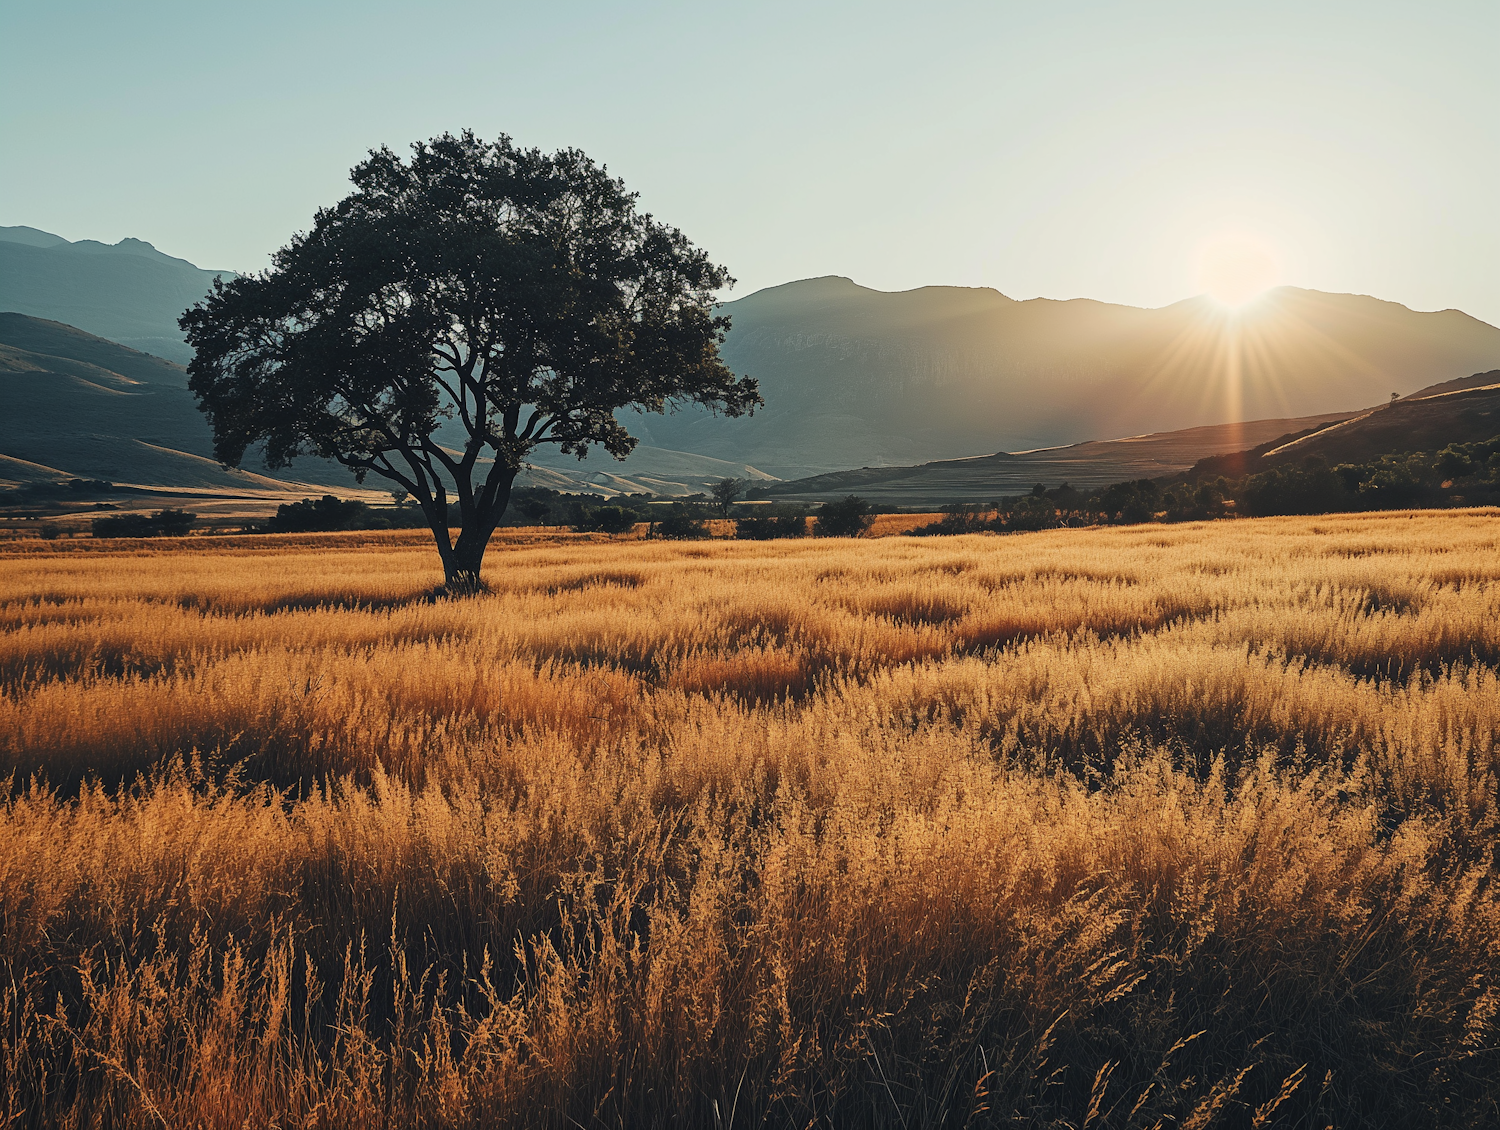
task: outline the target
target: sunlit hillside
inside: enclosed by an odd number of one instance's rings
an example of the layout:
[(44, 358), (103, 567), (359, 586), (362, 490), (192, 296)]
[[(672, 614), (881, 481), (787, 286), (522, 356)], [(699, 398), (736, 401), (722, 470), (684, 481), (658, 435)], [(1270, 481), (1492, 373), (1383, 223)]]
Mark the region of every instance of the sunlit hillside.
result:
[(1500, 511), (1243, 521), (950, 538), (670, 544), (510, 537), (487, 558), (488, 596), (436, 600), (437, 557), (413, 535), (141, 543), (7, 543), (0, 551), (0, 772), (12, 775), (0, 819), (0, 1124), (8, 1126), (1447, 1126), (1493, 1126), (1500, 1012), (1496, 773), (1500, 766)]

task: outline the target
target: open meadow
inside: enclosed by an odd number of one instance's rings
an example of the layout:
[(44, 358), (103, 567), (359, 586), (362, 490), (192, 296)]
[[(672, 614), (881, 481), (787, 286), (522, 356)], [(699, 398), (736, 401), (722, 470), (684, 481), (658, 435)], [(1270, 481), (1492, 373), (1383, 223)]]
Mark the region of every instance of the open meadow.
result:
[(0, 551), (0, 1033), (0, 1127), (924, 1127), (1493, 1126), (1500, 1122), (1500, 510), (1267, 519), (945, 538), (672, 543), (500, 535), (489, 550), (483, 597), (434, 599), (443, 572), (426, 532), (122, 543), (12, 541)]

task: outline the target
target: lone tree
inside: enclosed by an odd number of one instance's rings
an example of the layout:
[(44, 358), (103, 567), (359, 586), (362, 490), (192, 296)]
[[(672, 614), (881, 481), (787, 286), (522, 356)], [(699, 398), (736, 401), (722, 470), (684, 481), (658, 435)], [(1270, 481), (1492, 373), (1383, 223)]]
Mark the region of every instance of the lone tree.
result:
[(727, 517), (730, 513), (733, 505), (742, 493), (745, 486), (745, 481), (734, 477), (726, 477), (714, 482), (711, 487), (711, 494), (722, 516)]
[[(514, 479), (532, 449), (549, 442), (581, 458), (593, 444), (621, 459), (637, 444), (613, 415), (626, 406), (656, 412), (690, 401), (735, 417), (762, 403), (755, 380), (735, 377), (718, 355), (730, 320), (713, 312), (714, 292), (733, 280), (679, 232), (636, 210), (636, 196), (576, 149), (549, 154), (515, 147), (507, 136), (488, 144), (468, 132), (414, 144), (409, 161), (382, 147), (350, 173), (355, 190), (277, 253), (268, 271), (215, 284), (212, 293), (179, 319), (196, 357), (189, 366), (190, 387), (212, 426), (218, 460), (236, 466), (255, 444), (274, 468), (303, 453), (336, 459), (362, 480), (373, 471), (418, 502), (436, 538), (449, 591), (478, 590), (484, 551), (508, 504)], [(456, 504), (458, 537), (450, 535), (450, 500)]]

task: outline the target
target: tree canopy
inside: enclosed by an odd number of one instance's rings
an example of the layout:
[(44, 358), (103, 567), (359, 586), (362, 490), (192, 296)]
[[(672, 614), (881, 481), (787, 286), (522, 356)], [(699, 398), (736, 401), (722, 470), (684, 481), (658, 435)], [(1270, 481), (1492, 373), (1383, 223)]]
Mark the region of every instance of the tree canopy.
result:
[[(515, 476), (538, 445), (548, 443), (581, 457), (594, 445), (622, 459), (637, 443), (613, 415), (627, 406), (658, 413), (688, 401), (737, 416), (762, 403), (754, 379), (736, 377), (718, 356), (729, 319), (714, 312), (715, 293), (733, 280), (679, 232), (637, 209), (635, 194), (576, 149), (549, 154), (514, 146), (507, 136), (489, 144), (466, 132), (414, 144), (408, 160), (383, 147), (351, 171), (354, 191), (277, 252), (268, 271), (223, 282), (180, 319), (194, 354), (189, 385), (213, 427), (216, 456), (235, 466), (256, 446), (274, 468), (304, 453), (336, 459), (361, 479), (373, 472), (409, 493), (430, 521), (450, 588), (476, 587), (485, 547), (506, 508)], [(456, 541), (447, 527), (450, 493), (462, 519)]]

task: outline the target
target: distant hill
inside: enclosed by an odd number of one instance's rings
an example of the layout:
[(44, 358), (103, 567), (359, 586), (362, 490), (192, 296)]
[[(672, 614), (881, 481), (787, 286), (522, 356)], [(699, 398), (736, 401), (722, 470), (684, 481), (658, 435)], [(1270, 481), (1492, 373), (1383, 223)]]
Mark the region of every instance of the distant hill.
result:
[(1205, 297), (1158, 309), (1141, 309), (1085, 300), (1013, 300), (994, 290), (933, 286), (894, 294), (870, 290), (842, 277), (787, 283), (724, 305), (734, 322), (723, 352), (734, 371), (758, 378), (768, 404), (750, 420), (724, 420), (696, 410), (630, 420), (629, 426), (649, 444), (751, 463), (783, 479), (858, 465), (896, 465), (1244, 420), (1336, 413), (1500, 364), (1500, 330), (1457, 311), (1422, 313), (1369, 297), (1279, 287), (1233, 317)]
[(1183, 472), (1208, 457), (1241, 450), (1248, 444), (1277, 445), (1304, 431), (1330, 426), (1354, 415), (1346, 412), (1299, 418), (1285, 418), (1208, 426), (1106, 441), (1094, 441), (1061, 447), (932, 462), (908, 467), (866, 467), (755, 487), (753, 497), (778, 500), (818, 502), (855, 494), (877, 503), (907, 506), (939, 506), (959, 502), (989, 504), (1000, 498), (1026, 493), (1038, 482), (1050, 488), (1066, 483), (1083, 491), (1125, 480), (1165, 477)]
[(215, 277), (231, 276), (234, 272), (203, 270), (188, 261), (165, 255), (146, 242), (128, 238), (112, 245), (90, 240), (74, 242), (30, 227), (0, 227), (0, 309), (61, 322), (139, 350), (185, 364), (192, 357), (176, 323), (180, 313), (207, 293)]

